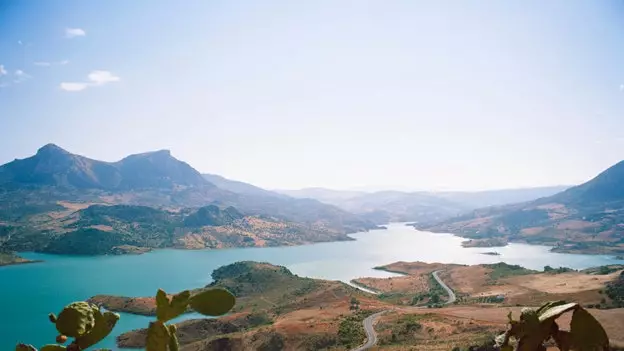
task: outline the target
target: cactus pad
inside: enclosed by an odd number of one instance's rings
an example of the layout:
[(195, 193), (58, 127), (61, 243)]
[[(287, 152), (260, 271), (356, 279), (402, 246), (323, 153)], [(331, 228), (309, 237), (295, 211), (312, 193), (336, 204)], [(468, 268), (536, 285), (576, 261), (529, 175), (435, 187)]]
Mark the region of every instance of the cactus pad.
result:
[(58, 316), (55, 323), (58, 331), (63, 335), (74, 337), (78, 337), (90, 331), (95, 326), (95, 312), (100, 310), (97, 307), (86, 302), (80, 301), (82, 302), (75, 302), (65, 307)]
[(179, 345), (177, 335), (177, 329), (175, 325), (170, 325), (168, 326), (170, 334), (169, 347), (169, 351), (179, 351)]
[(173, 296), (170, 302), (164, 290), (159, 289), (156, 296), (157, 312), (157, 317), (159, 321), (166, 322), (180, 315), (185, 312), (189, 304), (190, 292), (187, 290)]
[(604, 329), (598, 321), (585, 309), (579, 308), (574, 311), (571, 322), (570, 327), (571, 344), (575, 346), (575, 349), (582, 350), (608, 350), (609, 346), (609, 339)]
[(170, 331), (164, 323), (160, 321), (150, 322), (146, 343), (146, 351), (168, 351), (168, 347), (170, 340)]
[(75, 343), (83, 350), (97, 343), (109, 335), (112, 330), (116, 324), (120, 317), (119, 314), (111, 312), (106, 312), (102, 313), (97, 309), (94, 314), (95, 321), (95, 325), (89, 332), (83, 335), (76, 338)]
[(190, 302), (191, 307), (196, 311), (204, 315), (211, 316), (219, 316), (228, 312), (235, 304), (235, 298), (233, 294), (226, 290), (221, 288), (216, 288), (214, 289), (206, 290), (198, 294), (191, 297)]

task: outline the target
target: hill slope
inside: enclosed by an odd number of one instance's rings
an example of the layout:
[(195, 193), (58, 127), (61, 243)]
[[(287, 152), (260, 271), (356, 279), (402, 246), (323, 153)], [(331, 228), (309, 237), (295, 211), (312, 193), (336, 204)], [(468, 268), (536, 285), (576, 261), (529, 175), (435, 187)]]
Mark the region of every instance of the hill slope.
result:
[(526, 203), (476, 210), (471, 213), (441, 222), (419, 225), (418, 228), (434, 231), (455, 233), (467, 237), (477, 239), (499, 237), (514, 241), (554, 245), (557, 252), (607, 253), (620, 254), (624, 252), (624, 162), (620, 162), (586, 183), (571, 188), (561, 193)]
[(3, 243), (4, 250), (44, 252), (62, 254), (83, 254), (87, 255), (141, 253), (153, 248), (166, 248), (170, 247), (190, 249), (292, 245), (329, 241), (352, 240), (341, 231), (327, 229), (321, 226), (290, 222), (273, 218), (244, 215), (232, 206), (224, 209), (211, 205), (195, 209), (185, 209), (174, 212), (144, 206), (124, 205), (93, 205), (76, 211), (70, 209), (32, 218), (27, 226), (16, 227), (0, 226), (0, 232), (6, 232), (5, 237), (10, 235), (10, 239)]
[(381, 224), (392, 222), (405, 222), (409, 221), (420, 222), (428, 222), (441, 220), (456, 216), (476, 208), (530, 201), (543, 197), (553, 195), (568, 188), (564, 186), (517, 189), (509, 189), (473, 192), (443, 192), (437, 193), (427, 192), (380, 191), (371, 193), (354, 191), (342, 191), (320, 188), (309, 188), (298, 190), (284, 190), (279, 192), (298, 198), (313, 198), (325, 203), (331, 204), (350, 212), (358, 214), (376, 223)]
[(116, 162), (104, 162), (73, 154), (53, 144), (48, 144), (39, 149), (35, 155), (0, 166), (0, 222), (26, 226), (34, 216), (63, 210), (58, 201), (87, 203), (140, 205), (177, 210), (181, 208), (198, 207), (214, 204), (222, 208), (233, 206), (246, 215), (260, 215), (274, 217), (279, 220), (298, 222), (308, 225), (322, 225), (336, 231), (351, 232), (374, 228), (373, 224), (336, 207), (313, 200), (295, 199), (258, 188), (244, 183), (231, 181), (218, 176), (208, 176), (222, 187), (217, 187), (189, 165), (175, 158), (166, 150), (131, 155)]

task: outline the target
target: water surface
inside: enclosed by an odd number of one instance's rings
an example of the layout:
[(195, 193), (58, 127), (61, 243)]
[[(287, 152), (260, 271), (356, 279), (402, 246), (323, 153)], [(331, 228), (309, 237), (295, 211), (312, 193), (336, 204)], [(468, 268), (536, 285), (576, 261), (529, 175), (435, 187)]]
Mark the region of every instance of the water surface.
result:
[[(161, 250), (137, 256), (76, 257), (28, 253), (22, 254), (27, 258), (45, 260), (41, 263), (0, 267), (0, 306), (4, 316), (0, 321), (0, 350), (12, 350), (17, 342), (31, 343), (40, 346), (54, 341), (56, 330), (46, 317), (49, 312), (58, 313), (63, 306), (71, 302), (85, 299), (97, 294), (111, 294), (129, 296), (152, 296), (159, 287), (171, 292), (207, 285), (211, 280), (211, 272), (220, 266), (242, 260), (264, 261), (286, 266), (297, 275), (345, 281), (364, 276), (387, 277), (390, 273), (371, 269), (373, 267), (399, 261), (418, 261), (467, 264), (505, 262), (541, 270), (546, 264), (555, 267), (564, 266), (578, 269), (621, 262), (610, 256), (561, 254), (549, 252), (550, 247), (519, 244), (511, 244), (503, 248), (462, 248), (460, 244), (464, 239), (448, 234), (437, 234), (417, 231), (402, 224), (390, 224), (387, 229), (354, 234), (355, 241), (326, 243), (305, 246), (191, 251), (181, 250)], [(97, 346), (116, 350), (114, 336), (126, 331), (146, 326), (151, 318), (123, 314), (112, 336)], [(500, 256), (482, 255), (488, 251), (498, 251)]]

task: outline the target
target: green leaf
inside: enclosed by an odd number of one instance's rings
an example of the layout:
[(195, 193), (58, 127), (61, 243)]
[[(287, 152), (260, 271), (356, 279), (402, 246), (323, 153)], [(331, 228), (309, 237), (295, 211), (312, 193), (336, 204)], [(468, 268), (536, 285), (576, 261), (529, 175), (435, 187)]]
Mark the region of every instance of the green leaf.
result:
[(190, 295), (190, 291), (186, 290), (179, 293), (173, 296), (172, 300), (170, 301), (165, 292), (161, 289), (159, 289), (156, 295), (157, 315), (157, 319), (163, 322), (166, 322), (172, 319), (177, 317), (185, 312), (188, 306), (189, 302)]
[(41, 348), (41, 351), (65, 351), (66, 349), (66, 347), (61, 345), (51, 344), (47, 345), (46, 345)]
[(609, 342), (606, 332), (600, 323), (586, 310), (582, 308), (579, 308), (574, 311), (570, 327), (571, 340), (575, 350), (582, 351), (608, 350)]
[(579, 307), (578, 303), (567, 303), (569, 304), (560, 305), (544, 310), (540, 316), (539, 315), (539, 320), (544, 321), (548, 319), (555, 319), (562, 315), (564, 313), (577, 308)]
[(235, 304), (235, 298), (233, 294), (226, 290), (221, 288), (216, 288), (214, 289), (206, 290), (191, 297), (190, 304), (194, 310), (204, 315), (211, 316), (219, 316), (228, 312)]
[(156, 322), (151, 322), (148, 329), (148, 333), (146, 341), (146, 351), (167, 351), (168, 346), (170, 337), (170, 333), (168, 329), (163, 322), (159, 321), (154, 321)]

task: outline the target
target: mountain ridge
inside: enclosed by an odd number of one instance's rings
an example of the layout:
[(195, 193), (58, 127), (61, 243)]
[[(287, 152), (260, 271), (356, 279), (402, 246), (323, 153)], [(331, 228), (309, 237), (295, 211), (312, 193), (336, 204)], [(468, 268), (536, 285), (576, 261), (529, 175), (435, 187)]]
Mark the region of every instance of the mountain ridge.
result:
[(455, 218), (415, 225), (420, 229), (438, 232), (449, 232), (473, 239), (487, 241), (488, 238), (500, 238), (505, 240), (555, 246), (552, 251), (572, 253), (617, 254), (624, 254), (624, 179), (624, 162), (620, 162), (605, 170), (587, 182), (570, 188), (558, 194), (523, 203), (478, 209)]
[[(129, 190), (153, 187), (171, 187), (175, 185), (198, 186), (212, 186), (199, 173), (188, 164), (173, 157), (169, 150), (164, 150), (130, 155), (116, 162), (109, 162), (96, 160), (72, 153), (54, 144), (46, 144), (37, 151), (35, 155), (22, 159), (18, 159), (0, 166), (0, 185), (8, 183), (70, 187), (81, 189), (122, 190)], [(149, 168), (147, 173), (144, 168)]]

